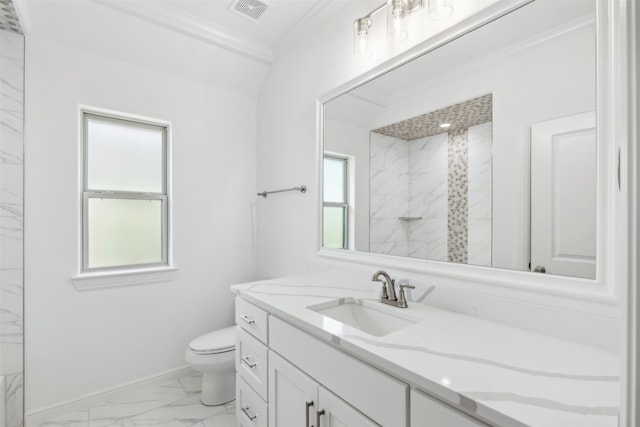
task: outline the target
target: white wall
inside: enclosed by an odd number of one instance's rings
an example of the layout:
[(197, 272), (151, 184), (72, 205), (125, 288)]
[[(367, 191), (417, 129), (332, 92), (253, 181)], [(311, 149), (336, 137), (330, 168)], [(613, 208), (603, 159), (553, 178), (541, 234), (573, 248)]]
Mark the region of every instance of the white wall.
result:
[[(186, 80), (139, 66), (117, 61), (35, 38), (26, 38), (26, 233), (25, 237), (26, 293), (26, 411), (30, 413), (57, 403), (183, 365), (184, 352), (190, 340), (198, 335), (233, 323), (233, 298), (228, 285), (255, 279), (254, 204), (256, 200), (256, 102), (254, 98)], [(79, 169), (78, 104), (88, 105), (171, 121), (173, 159), (173, 243), (175, 264), (179, 269), (174, 280), (168, 282), (82, 291), (75, 290), (70, 278), (77, 273), (80, 211), (78, 173)]]

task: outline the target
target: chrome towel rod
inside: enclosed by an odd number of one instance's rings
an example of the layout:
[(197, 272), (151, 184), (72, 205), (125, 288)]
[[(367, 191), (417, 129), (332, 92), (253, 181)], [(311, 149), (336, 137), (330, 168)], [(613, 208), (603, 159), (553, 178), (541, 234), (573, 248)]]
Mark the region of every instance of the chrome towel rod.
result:
[(301, 185), (303, 186), (272, 191), (264, 191), (260, 193), (257, 193), (258, 196), (263, 196), (261, 197), (266, 198), (268, 194), (278, 193), (292, 191), (300, 191), (301, 193), (305, 193), (307, 189), (305, 185)]

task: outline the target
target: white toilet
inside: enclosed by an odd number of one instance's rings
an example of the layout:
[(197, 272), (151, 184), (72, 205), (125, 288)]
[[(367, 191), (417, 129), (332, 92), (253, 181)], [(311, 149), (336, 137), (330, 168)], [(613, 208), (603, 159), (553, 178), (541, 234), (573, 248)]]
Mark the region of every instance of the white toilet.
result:
[(232, 326), (205, 334), (193, 340), (186, 351), (185, 360), (192, 368), (203, 374), (202, 383), (201, 402), (205, 405), (212, 406), (224, 404), (235, 399), (235, 360), (236, 328)]

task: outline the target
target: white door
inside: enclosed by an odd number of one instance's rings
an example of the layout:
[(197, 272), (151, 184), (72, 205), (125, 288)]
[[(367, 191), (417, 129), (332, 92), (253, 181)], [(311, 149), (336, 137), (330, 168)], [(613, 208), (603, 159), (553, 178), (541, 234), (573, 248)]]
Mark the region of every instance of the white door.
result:
[(378, 427), (380, 426), (354, 408), (321, 386), (319, 389), (319, 410), (316, 414), (316, 427)]
[(318, 385), (309, 377), (272, 351), (269, 351), (269, 359), (268, 364), (269, 374), (268, 389), (269, 387), (268, 402), (269, 426), (299, 426), (311, 427), (315, 426), (315, 419), (317, 407), (317, 391)]
[(595, 112), (590, 112), (563, 117), (531, 125), (531, 270), (553, 274), (587, 278), (595, 278), (596, 233), (596, 143)]

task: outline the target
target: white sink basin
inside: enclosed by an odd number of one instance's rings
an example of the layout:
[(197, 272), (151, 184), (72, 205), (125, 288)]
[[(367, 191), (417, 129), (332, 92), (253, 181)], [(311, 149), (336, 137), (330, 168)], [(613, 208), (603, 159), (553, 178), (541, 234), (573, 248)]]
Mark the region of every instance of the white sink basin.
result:
[(307, 307), (309, 309), (330, 318), (374, 336), (384, 336), (417, 323), (421, 321), (421, 319), (402, 313), (404, 309), (383, 305), (382, 303), (356, 299), (354, 298), (343, 298)]

